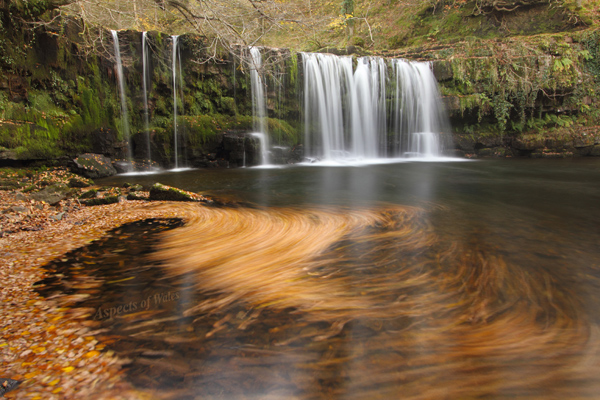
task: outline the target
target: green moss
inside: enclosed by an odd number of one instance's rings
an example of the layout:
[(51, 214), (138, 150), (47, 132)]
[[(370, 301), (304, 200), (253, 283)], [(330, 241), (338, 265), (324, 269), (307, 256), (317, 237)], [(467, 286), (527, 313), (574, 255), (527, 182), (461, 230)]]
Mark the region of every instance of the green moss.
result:
[(289, 60), (289, 65), (288, 69), (289, 75), (289, 82), (291, 87), (294, 88), (296, 87), (298, 76), (298, 54), (292, 50), (291, 55), (291, 56)]
[(235, 115), (237, 110), (236, 105), (235, 99), (232, 97), (220, 97), (218, 107), (220, 112), (223, 113), (231, 115)]
[(82, 193), (79, 197), (79, 199), (92, 199), (97, 197), (98, 190), (96, 189), (92, 189)]
[(273, 118), (268, 118), (268, 125), (269, 135), (273, 143), (295, 145), (300, 142), (300, 136), (298, 130), (293, 127), (286, 121)]
[(168, 201), (188, 201), (192, 202), (201, 201), (206, 201), (206, 199), (194, 193), (185, 191), (177, 188), (165, 185), (159, 183), (155, 183), (150, 189), (149, 194), (149, 200)]

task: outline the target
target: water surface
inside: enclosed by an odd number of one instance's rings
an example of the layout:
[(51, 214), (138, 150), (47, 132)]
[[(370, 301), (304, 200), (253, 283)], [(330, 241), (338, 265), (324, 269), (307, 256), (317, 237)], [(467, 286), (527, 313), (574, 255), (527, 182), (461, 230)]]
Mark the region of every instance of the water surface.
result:
[[(157, 182), (238, 202), (242, 206), (213, 208), (192, 204), (172, 205), (186, 220), (185, 226), (142, 222), (117, 229), (101, 241), (71, 253), (50, 268), (66, 276), (50, 286), (65, 291), (85, 291), (92, 296), (80, 305), (89, 309), (89, 317), (108, 332), (100, 339), (128, 360), (128, 377), (136, 386), (161, 398), (277, 399), (454, 398), (596, 398), (600, 392), (600, 207), (600, 159), (507, 160), (454, 163), (404, 163), (358, 167), (290, 167), (274, 169), (195, 170), (134, 177), (115, 177), (98, 182), (111, 185), (133, 180), (146, 185)], [(74, 280), (85, 281), (88, 285), (63, 284)]]

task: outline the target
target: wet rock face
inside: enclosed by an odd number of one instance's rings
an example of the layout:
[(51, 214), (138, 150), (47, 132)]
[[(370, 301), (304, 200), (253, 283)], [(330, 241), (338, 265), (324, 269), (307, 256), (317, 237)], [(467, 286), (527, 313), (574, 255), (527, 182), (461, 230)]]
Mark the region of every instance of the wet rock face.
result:
[(222, 159), (228, 161), (230, 166), (238, 166), (238, 167), (259, 165), (261, 162), (261, 153), (260, 144), (258, 138), (252, 136), (246, 133), (234, 132), (229, 132), (224, 135), (223, 140), (223, 150), (220, 155)]
[(21, 76), (12, 74), (13, 75), (7, 75), (4, 79), (0, 80), (0, 88), (8, 95), (8, 99), (13, 102), (18, 103), (23, 102), (28, 100), (28, 85), (26, 77)]
[(244, 164), (244, 159), (248, 156), (246, 155), (245, 142), (246, 138), (244, 134), (228, 133), (223, 136), (223, 149), (225, 154), (230, 162), (236, 163), (243, 167)]
[(87, 153), (81, 155), (74, 159), (71, 168), (74, 172), (89, 178), (93, 179), (117, 175), (117, 170), (113, 167), (110, 159), (100, 154)]
[(438, 81), (442, 81), (449, 80), (453, 78), (452, 64), (448, 61), (444, 60), (437, 60), (432, 63), (432, 66), (434, 75)]
[(114, 158), (117, 154), (119, 147), (117, 136), (117, 132), (111, 129), (103, 128), (99, 128), (91, 133), (92, 144), (92, 148), (95, 153), (102, 154), (108, 157)]
[(118, 173), (124, 173), (131, 172), (135, 170), (136, 170), (134, 163), (132, 161), (124, 160), (117, 160), (112, 162), (112, 165)]

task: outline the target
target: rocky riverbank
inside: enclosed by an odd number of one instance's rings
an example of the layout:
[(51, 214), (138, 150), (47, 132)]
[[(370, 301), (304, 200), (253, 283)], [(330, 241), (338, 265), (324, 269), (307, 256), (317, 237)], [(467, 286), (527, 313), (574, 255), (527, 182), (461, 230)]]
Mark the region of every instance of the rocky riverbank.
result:
[[(20, 170), (0, 168), (0, 280), (3, 288), (0, 294), (0, 357), (3, 361), (0, 378), (21, 381), (17, 388), (5, 394), (6, 398), (25, 399), (131, 399), (146, 398), (122, 380), (121, 362), (95, 338), (94, 326), (88, 322), (88, 314), (68, 307), (77, 303), (78, 298), (71, 296), (44, 298), (35, 291), (36, 283), (45, 278), (48, 272), (42, 267), (50, 261), (103, 236), (109, 230), (129, 222), (149, 218), (175, 218), (180, 217), (161, 205), (170, 203), (127, 199), (134, 197), (151, 199), (150, 191), (133, 184), (123, 188), (94, 186), (92, 181), (62, 169)], [(210, 199), (161, 185), (153, 189), (166, 200), (169, 192), (181, 198), (188, 194), (187, 200), (205, 202)], [(104, 199), (117, 199), (111, 204), (85, 205), (92, 197), (99, 203)]]

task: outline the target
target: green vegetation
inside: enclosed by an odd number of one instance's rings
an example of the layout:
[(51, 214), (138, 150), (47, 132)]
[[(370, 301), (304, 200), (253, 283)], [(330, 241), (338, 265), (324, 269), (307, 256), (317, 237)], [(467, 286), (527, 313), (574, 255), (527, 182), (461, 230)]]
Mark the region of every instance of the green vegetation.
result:
[[(273, 20), (263, 19), (261, 32), (253, 21), (246, 37), (239, 32), (236, 40), (245, 46), (249, 43), (291, 47), (291, 52), (275, 49), (265, 54), (269, 102), (269, 130), (273, 144), (296, 145), (301, 139), (298, 125), (299, 67), (296, 51), (343, 48), (356, 52), (431, 61), (443, 70), (439, 88), (447, 101), (456, 135), (483, 138), (515, 138), (539, 135), (574, 135), (577, 129), (600, 125), (600, 111), (597, 107), (600, 90), (600, 58), (599, 1), (547, 0), (425, 0), (330, 0), (308, 3), (295, 0), (277, 5), (283, 13)], [(94, 4), (77, 2), (56, 11), (50, 1), (14, 1), (0, 11), (0, 80), (5, 82), (0, 90), (0, 151), (10, 158), (50, 160), (92, 150), (101, 136), (110, 139), (104, 151), (123, 154), (121, 112), (109, 34), (93, 25), (102, 19)], [(178, 96), (178, 128), (188, 147), (212, 146), (227, 131), (248, 131), (252, 129), (249, 75), (239, 47), (233, 47), (233, 34), (218, 30), (201, 36), (182, 36), (183, 90)], [(140, 32), (124, 31), (120, 34), (134, 156), (141, 159), (149, 133), (154, 157), (165, 162), (173, 157), (173, 100), (169, 34), (154, 32), (148, 34), (152, 57), (149, 96), (149, 132), (145, 131), (142, 93)], [(118, 9), (120, 17), (109, 23), (112, 28), (164, 29), (165, 33), (181, 33), (190, 29), (186, 21), (172, 12), (167, 16), (152, 3), (137, 0), (137, 16), (129, 3), (106, 2), (105, 7)], [(51, 23), (51, 17), (60, 13), (76, 14), (82, 5), (90, 17), (82, 28), (59, 18)], [(254, 5), (273, 18), (275, 0), (267, 0)], [(235, 11), (228, 10), (220, 17), (225, 24)], [(32, 29), (25, 21), (48, 22)], [(161, 16), (153, 19), (146, 14), (149, 10)], [(215, 1), (215, 7), (227, 4)]]

